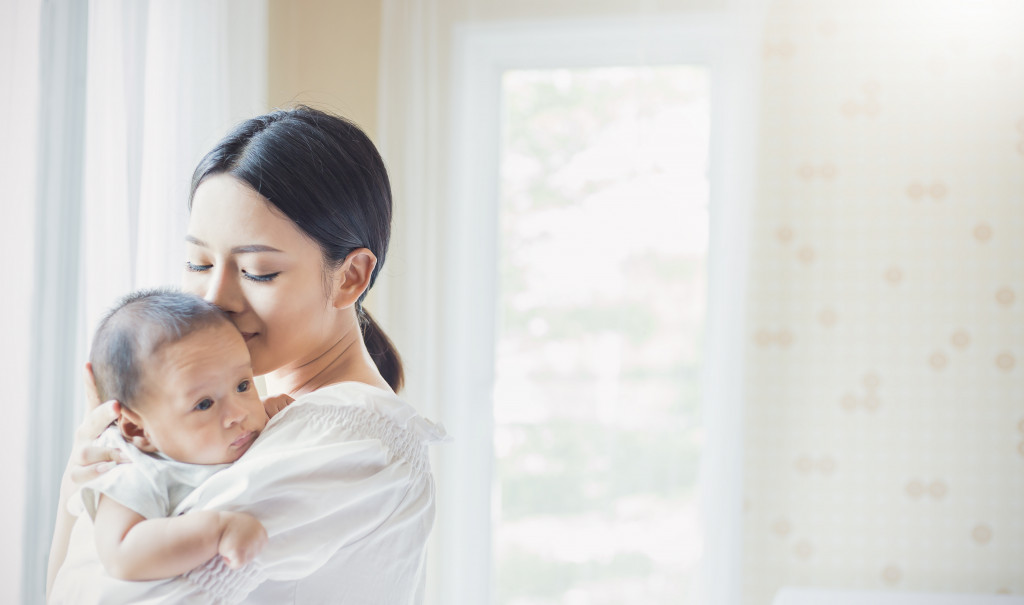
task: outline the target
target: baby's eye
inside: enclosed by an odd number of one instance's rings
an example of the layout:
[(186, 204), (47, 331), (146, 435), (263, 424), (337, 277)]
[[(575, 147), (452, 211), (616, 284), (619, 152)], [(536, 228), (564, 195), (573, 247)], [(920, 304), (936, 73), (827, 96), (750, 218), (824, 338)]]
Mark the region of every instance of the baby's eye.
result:
[(212, 399), (206, 398), (197, 403), (195, 407), (196, 410), (203, 411), (208, 410), (214, 403)]
[(249, 390), (250, 384), (249, 380), (243, 380), (237, 387), (237, 392), (243, 393)]
[(185, 264), (188, 271), (197, 272), (201, 272), (210, 269), (213, 265), (205, 265), (195, 264), (187, 260)]

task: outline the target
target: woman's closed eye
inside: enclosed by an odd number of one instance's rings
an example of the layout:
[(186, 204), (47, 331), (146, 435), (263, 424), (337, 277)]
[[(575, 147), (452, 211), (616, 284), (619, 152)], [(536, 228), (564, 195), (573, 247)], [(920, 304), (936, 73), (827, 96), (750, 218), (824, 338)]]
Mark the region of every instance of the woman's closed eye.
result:
[(192, 263), (191, 261), (185, 261), (186, 270), (194, 272), (200, 272), (208, 270), (213, 267), (210, 265), (204, 265)]
[[(251, 281), (264, 283), (269, 282), (278, 276), (281, 272), (273, 272), (264, 274), (254, 273), (243, 269), (242, 272), (244, 278)], [(205, 272), (212, 268), (213, 264), (197, 264), (187, 260), (185, 264), (187, 270), (191, 272)]]
[(280, 274), (280, 272), (275, 272), (264, 274), (256, 274), (242, 269), (243, 276), (247, 279), (257, 282), (270, 282)]

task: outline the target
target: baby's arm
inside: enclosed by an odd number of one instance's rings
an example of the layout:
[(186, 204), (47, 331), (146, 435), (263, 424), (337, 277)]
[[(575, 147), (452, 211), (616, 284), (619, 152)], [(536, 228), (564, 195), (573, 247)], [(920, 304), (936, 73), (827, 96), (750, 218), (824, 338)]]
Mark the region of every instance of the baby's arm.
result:
[(95, 518), (95, 531), (97, 551), (104, 566), (113, 577), (123, 580), (153, 580), (169, 578), (185, 573), (219, 554), (224, 558), (229, 567), (238, 569), (250, 561), (265, 547), (267, 540), (266, 531), (256, 518), (246, 513), (214, 511), (192, 511), (176, 517), (147, 519), (109, 497), (101, 496)]

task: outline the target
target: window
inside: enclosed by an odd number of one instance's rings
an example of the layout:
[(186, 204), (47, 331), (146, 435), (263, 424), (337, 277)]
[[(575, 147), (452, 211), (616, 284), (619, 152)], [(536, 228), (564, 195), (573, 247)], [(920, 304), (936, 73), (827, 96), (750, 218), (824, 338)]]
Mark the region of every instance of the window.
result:
[(558, 603), (684, 602), (738, 604), (742, 494), (740, 427), (747, 203), (752, 194), (758, 45), (752, 25), (726, 14), (695, 17), (582, 22), (476, 24), (456, 27), (443, 254), (443, 274), (436, 299), (442, 326), (435, 341), (439, 411), (455, 442), (438, 450), (438, 520), (434, 553), (436, 602), (514, 605)]
[(708, 196), (709, 79), (706, 67), (671, 66), (507, 71), (502, 79), (502, 128), (500, 171), (498, 327), (495, 352), (494, 431), (495, 460), (494, 549), (498, 603), (505, 605), (584, 603), (683, 603), (702, 551), (696, 487), (702, 436), (700, 413), (701, 365), (706, 299)]

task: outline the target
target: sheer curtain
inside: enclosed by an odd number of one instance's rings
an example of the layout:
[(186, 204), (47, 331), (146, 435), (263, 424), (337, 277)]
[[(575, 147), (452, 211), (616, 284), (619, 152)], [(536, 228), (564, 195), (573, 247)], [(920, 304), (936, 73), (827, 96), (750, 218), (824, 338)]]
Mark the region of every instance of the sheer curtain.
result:
[[(34, 269), (34, 288), (23, 306), (32, 309), (22, 340), (31, 354), (27, 356), (27, 395), (18, 400), (32, 402), (27, 417), (14, 432), (26, 433), (27, 484), (23, 524), (8, 514), (0, 521), (11, 528), (23, 526), (21, 586), (22, 602), (41, 604), (57, 489), (70, 444), (70, 432), (81, 416), (81, 369), (96, 320), (116, 298), (138, 287), (177, 284), (187, 216), (186, 201), (191, 173), (200, 156), (237, 121), (266, 110), (266, 2), (262, 0), (187, 0), (169, 3), (134, 0), (92, 0), (89, 4), (71, 1), (18, 2), (17, 7), (38, 18), (40, 57), (38, 75), (41, 102), (28, 139), (39, 148), (37, 164), (24, 172), (38, 174), (38, 192), (24, 196), (28, 207), (35, 208), (34, 253), (23, 255)], [(5, 585), (19, 585), (14, 575)]]
[[(0, 442), (0, 456), (4, 461), (0, 482), (20, 493), (26, 481), (27, 437), (23, 427), (27, 426), (29, 413), (29, 361), (30, 337), (29, 322), (23, 319), (31, 314), (34, 265), (34, 208), (30, 201), (35, 197), (36, 121), (39, 87), (37, 76), (39, 58), (40, 0), (12, 0), (0, 3), (0, 80), (5, 87), (0, 99), (0, 180), (4, 185), (5, 200), (0, 205), (0, 253), (5, 260), (6, 294), (0, 298), (0, 374), (7, 403), (4, 413), (5, 433)], [(4, 498), (0, 504), (0, 531), (6, 537), (0, 544), (0, 603), (20, 603), (20, 578), (23, 567), (21, 543), (26, 502), (21, 498)]]
[(85, 307), (85, 334), (114, 299), (134, 288), (177, 284), (181, 265), (180, 251), (187, 221), (187, 197), (192, 169), (207, 149), (238, 121), (265, 110), (266, 3), (234, 1), (139, 2), (132, 0), (95, 0), (90, 4), (84, 194), (82, 275)]

